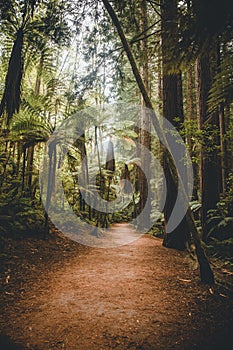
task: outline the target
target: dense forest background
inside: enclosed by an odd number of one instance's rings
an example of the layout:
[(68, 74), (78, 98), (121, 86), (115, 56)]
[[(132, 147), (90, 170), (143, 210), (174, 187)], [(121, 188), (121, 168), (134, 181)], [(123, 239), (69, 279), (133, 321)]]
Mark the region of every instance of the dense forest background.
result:
[[(107, 103), (135, 104), (152, 109), (172, 123), (180, 133), (190, 153), (194, 175), (194, 191), (187, 214), (172, 232), (166, 232), (166, 225), (172, 212), (177, 195), (177, 175), (172, 167), (171, 156), (143, 129), (131, 129), (124, 118), (117, 125), (113, 123), (107, 130), (97, 117), (68, 153), (63, 168), (64, 175), (63, 184), (67, 198), (74, 211), (85, 221), (97, 227), (107, 227), (113, 222), (125, 222), (137, 217), (149, 199), (151, 208), (145, 222), (149, 222), (157, 209), (155, 194), (159, 179), (152, 176), (148, 184), (140, 169), (139, 159), (149, 169), (154, 167), (146, 155), (138, 154), (135, 144), (139, 142), (157, 156), (164, 168), (168, 192), (163, 214), (149, 232), (164, 237), (164, 246), (182, 250), (195, 244), (201, 262), (203, 258), (203, 245), (211, 253), (232, 262), (233, 234), (233, 119), (232, 112), (233, 90), (233, 7), (229, 0), (218, 1), (198, 0), (191, 1), (161, 0), (113, 1), (31, 0), (5, 0), (0, 2), (0, 100), (0, 160), (0, 218), (1, 242), (5, 241), (10, 234), (19, 235), (23, 232), (32, 235), (45, 236), (52, 225), (41, 201), (41, 193), (39, 185), (39, 170), (46, 143), (57, 126), (74, 114), (93, 106), (100, 108)], [(130, 154), (124, 162), (107, 161), (99, 167), (99, 175), (95, 187), (89, 188), (88, 196), (92, 197), (92, 192), (99, 191), (105, 200), (111, 201), (121, 189), (121, 179), (128, 179), (134, 184), (135, 190), (133, 201), (124, 211), (109, 215), (98, 212), (84, 201), (75, 173), (79, 170), (87, 180), (92, 176), (88, 164), (82, 161), (94, 149), (96, 157), (101, 155), (103, 147), (102, 142), (110, 135), (119, 135), (123, 138)], [(59, 165), (56, 146), (50, 152), (50, 163), (51, 179)], [(46, 206), (50, 204), (54, 184), (52, 180), (47, 185)], [(149, 128), (157, 125), (143, 112), (141, 123)], [(126, 197), (130, 190), (126, 185), (123, 191)]]
[(98, 349), (171, 350), (232, 350), (233, 220), (233, 6), (230, 0), (8, 0), (0, 0), (0, 326), (0, 348), (5, 350)]

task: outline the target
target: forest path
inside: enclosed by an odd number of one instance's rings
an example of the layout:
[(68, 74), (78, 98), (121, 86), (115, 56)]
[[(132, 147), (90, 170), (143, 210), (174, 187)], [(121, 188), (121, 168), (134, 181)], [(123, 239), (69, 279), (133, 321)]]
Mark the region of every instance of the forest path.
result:
[[(217, 311), (227, 309), (228, 301), (217, 293), (211, 294), (208, 287), (200, 285), (198, 281), (198, 271), (194, 270), (186, 253), (167, 249), (161, 246), (161, 240), (144, 235), (133, 243), (121, 247), (108, 249), (94, 248), (66, 261), (55, 271), (44, 268), (45, 277), (41, 280), (38, 279), (20, 300), (8, 305), (6, 320), (8, 327), (7, 334), (15, 343), (20, 344), (22, 349), (32, 349), (43, 350), (52, 349), (83, 350), (126, 349), (163, 350), (174, 349), (178, 350), (189, 349), (215, 349), (216, 343), (216, 334), (226, 331), (226, 319)], [(122, 223), (117, 230), (132, 230)], [(218, 335), (218, 342), (223, 339), (226, 333)], [(219, 348), (223, 349), (222, 344)]]

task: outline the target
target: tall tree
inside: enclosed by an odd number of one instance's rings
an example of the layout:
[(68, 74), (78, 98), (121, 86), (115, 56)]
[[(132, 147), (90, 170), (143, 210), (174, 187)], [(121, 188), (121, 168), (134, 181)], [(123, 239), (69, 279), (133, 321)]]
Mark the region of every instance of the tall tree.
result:
[[(142, 100), (141, 125), (141, 142), (142, 146), (141, 153), (141, 163), (143, 169), (145, 169), (147, 176), (144, 176), (141, 171), (140, 174), (139, 182), (140, 188), (140, 210), (142, 211), (146, 205), (146, 209), (143, 213), (143, 218), (139, 224), (139, 229), (146, 225), (150, 226), (151, 199), (150, 187), (150, 154), (145, 150), (151, 150), (150, 125), (150, 116), (145, 109), (146, 105), (144, 100), (141, 95)], [(142, 79), (148, 95), (150, 95), (149, 80), (148, 53), (148, 40), (146, 36), (141, 40), (140, 51), (141, 49), (141, 73)], [(140, 7), (140, 32), (145, 33), (148, 27), (148, 17), (147, 0), (141, 0), (139, 5)]]
[(205, 137), (200, 146), (200, 188), (201, 192), (203, 240), (207, 239), (208, 230), (207, 219), (209, 210), (216, 208), (216, 205), (220, 198), (220, 185), (221, 181), (220, 177), (221, 175), (220, 171), (219, 153), (217, 146), (219, 145), (219, 126), (218, 113), (215, 109), (209, 116), (208, 109), (208, 99), (211, 83), (213, 80), (213, 71), (214, 59), (209, 52), (200, 54), (197, 60), (196, 69), (197, 89), (197, 103), (198, 125), (199, 130), (203, 132)]
[(190, 63), (186, 71), (186, 88), (185, 95), (186, 99), (185, 122), (186, 127), (185, 134), (186, 140), (191, 158), (193, 159), (193, 164), (194, 184), (193, 197), (196, 201), (198, 199), (199, 181), (199, 173), (197, 159), (198, 161), (198, 154), (196, 148), (197, 143), (195, 139), (195, 134), (194, 132), (197, 128), (196, 107), (195, 100), (196, 100), (195, 96), (196, 92), (194, 84), (194, 67)]
[[(184, 122), (183, 109), (182, 82), (181, 72), (171, 72), (172, 64), (171, 58), (172, 52), (172, 45), (176, 45), (178, 41), (177, 30), (177, 0), (161, 0), (162, 32), (162, 51), (163, 73), (163, 116), (170, 122), (179, 129), (179, 123), (176, 122), (178, 118), (180, 122)], [(186, 221), (185, 216), (176, 228), (171, 232), (166, 232), (166, 227), (176, 202), (178, 187), (177, 181), (174, 181), (174, 177), (171, 173), (171, 169), (166, 166), (166, 160), (163, 158), (163, 163), (165, 171), (165, 175), (167, 184), (167, 195), (164, 212), (165, 224), (165, 235), (163, 244), (167, 247), (180, 249), (183, 250), (186, 248), (186, 243), (188, 239), (189, 230)], [(163, 157), (166, 157), (165, 153)]]

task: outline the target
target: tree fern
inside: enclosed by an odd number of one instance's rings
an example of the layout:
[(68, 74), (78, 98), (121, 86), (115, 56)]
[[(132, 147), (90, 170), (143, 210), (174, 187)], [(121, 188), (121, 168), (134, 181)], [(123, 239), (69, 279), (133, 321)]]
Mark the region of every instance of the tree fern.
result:
[(231, 103), (233, 100), (233, 69), (232, 71), (233, 63), (233, 52), (226, 57), (220, 67), (220, 72), (216, 74), (214, 81), (214, 82), (210, 91), (209, 99), (208, 104), (209, 102), (209, 110), (212, 111), (216, 109), (220, 104), (226, 105)]

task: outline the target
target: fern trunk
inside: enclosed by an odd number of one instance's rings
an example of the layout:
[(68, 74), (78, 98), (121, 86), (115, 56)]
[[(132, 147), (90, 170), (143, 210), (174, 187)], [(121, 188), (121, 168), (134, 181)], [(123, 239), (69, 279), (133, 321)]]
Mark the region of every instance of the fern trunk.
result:
[(0, 106), (0, 116), (2, 116), (4, 112), (6, 112), (7, 118), (6, 124), (8, 128), (11, 119), (14, 113), (19, 111), (20, 101), (20, 92), (21, 84), (23, 73), (23, 41), (24, 35), (23, 30), (21, 27), (17, 32), (16, 39), (15, 39), (10, 58), (5, 83), (5, 87), (3, 95)]

